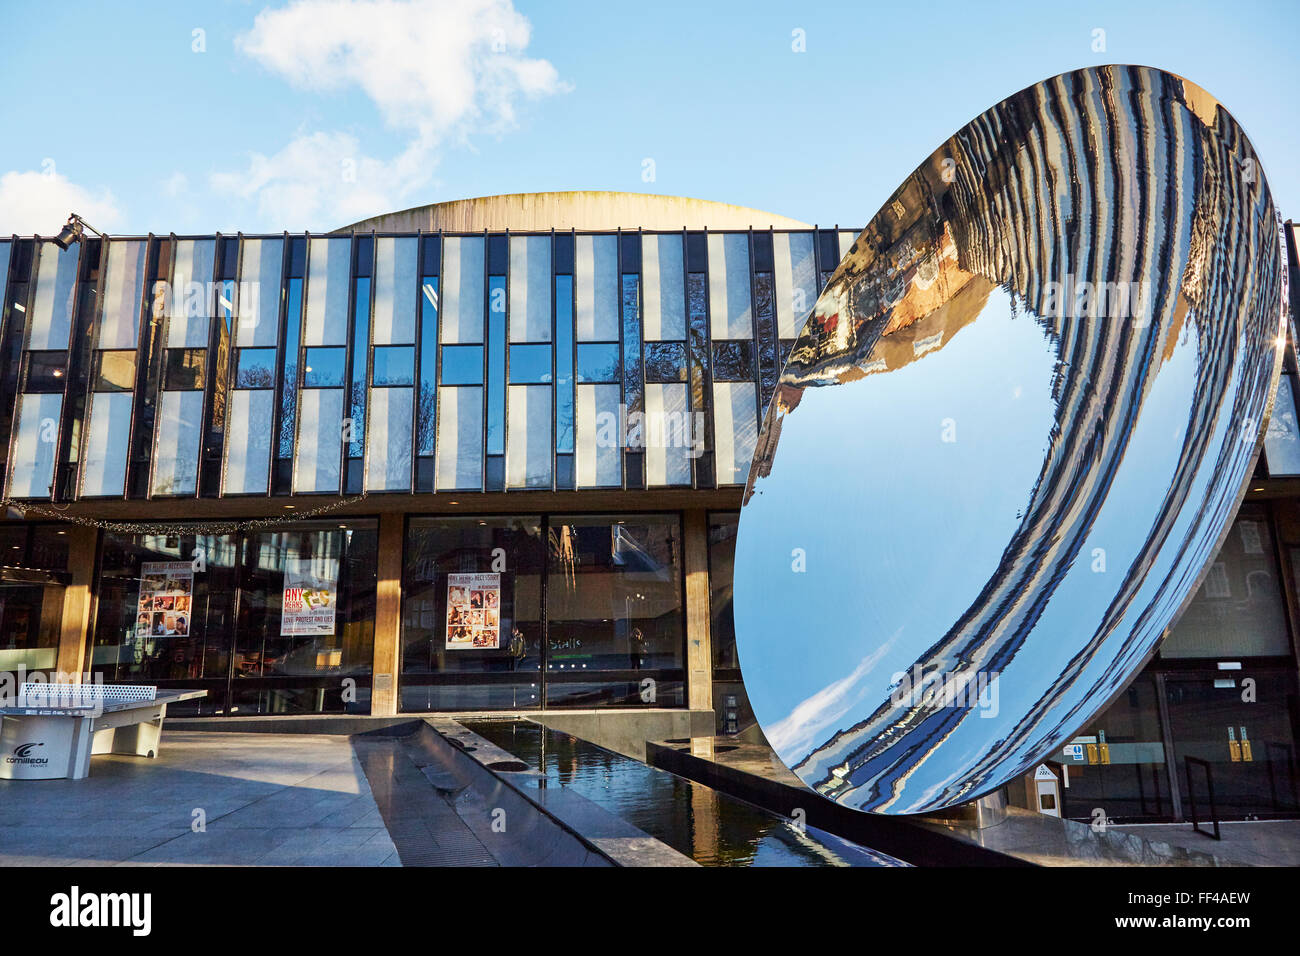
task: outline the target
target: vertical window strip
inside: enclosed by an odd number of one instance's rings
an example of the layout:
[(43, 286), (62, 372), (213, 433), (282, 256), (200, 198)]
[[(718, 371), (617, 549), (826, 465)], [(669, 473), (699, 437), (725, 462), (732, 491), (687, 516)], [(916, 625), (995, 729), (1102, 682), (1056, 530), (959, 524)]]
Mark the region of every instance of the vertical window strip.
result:
[(514, 236), (510, 237), (509, 292), (509, 342), (514, 343), (542, 343), (551, 341), (551, 236)]
[(61, 250), (52, 242), (40, 242), (36, 266), (35, 289), (27, 325), (26, 350), (67, 350), (71, 335), (81, 243), (71, 244), (67, 250)]
[(414, 237), (378, 237), (375, 244), (376, 250), (374, 293), (373, 344), (378, 346), (411, 344), (415, 342), (416, 298), (420, 293), (417, 287), (419, 240)]
[(306, 347), (336, 345), (346, 345), (350, 312), (351, 238), (327, 238), (314, 236), (309, 239), (306, 303), (303, 321), (302, 344)]
[(442, 386), (439, 390), (439, 403), (436, 478), (436, 490), (473, 490), (482, 488), (483, 464), (483, 388), (479, 386)]
[(238, 315), (234, 337), (235, 343), (239, 348), (260, 347), (274, 347), (278, 344), (279, 314), (284, 252), (284, 240), (280, 238), (243, 240), (239, 281), (237, 293)]
[(348, 420), (341, 425), (348, 438), (348, 458), (359, 459), (364, 456), (366, 424), (367, 387), (369, 363), (369, 333), (371, 317), (371, 281), (369, 277), (357, 276), (355, 280), (353, 311), (353, 332), (350, 356), (351, 368)]
[(432, 456), (435, 452), (436, 444), (438, 328), (439, 308), (439, 276), (429, 275), (423, 278), (421, 286), (421, 344), (420, 348), (419, 419), (417, 425), (417, 448), (419, 456)]
[(489, 317), (487, 357), (488, 364), (486, 381), (488, 389), (487, 451), (488, 455), (504, 455), (505, 451), (506, 312), (507, 308), (507, 284), (505, 276), (491, 276), (489, 280)]
[(617, 237), (612, 235), (579, 235), (575, 236), (576, 336), (578, 342), (613, 342), (619, 339), (619, 287)]
[(510, 385), (509, 390), (509, 441), (505, 467), (507, 488), (551, 488), (551, 388), (547, 385)]
[(556, 365), (556, 451), (562, 454), (572, 454), (574, 450), (574, 313), (573, 300), (574, 284), (572, 275), (557, 275), (555, 279), (556, 297), (555, 321), (556, 327), (555, 359)]
[(280, 403), (280, 431), (277, 444), (277, 460), (293, 459), (296, 432), (301, 352), (300, 343), (303, 297), (303, 278), (293, 277), (288, 282), (283, 369)]
[(748, 235), (741, 233), (709, 233), (708, 241), (709, 309), (711, 317), (710, 337), (715, 340), (729, 340), (752, 339), (753, 335), (750, 295), (750, 261)]
[(682, 236), (676, 233), (660, 235), (642, 234), (642, 310), (645, 341), (681, 341), (686, 338), (684, 250)]
[(442, 293), (440, 316), (442, 340), (443, 344), (478, 344), (483, 342), (484, 314), (485, 239), (481, 236), (466, 237), (447, 237), (443, 238)]

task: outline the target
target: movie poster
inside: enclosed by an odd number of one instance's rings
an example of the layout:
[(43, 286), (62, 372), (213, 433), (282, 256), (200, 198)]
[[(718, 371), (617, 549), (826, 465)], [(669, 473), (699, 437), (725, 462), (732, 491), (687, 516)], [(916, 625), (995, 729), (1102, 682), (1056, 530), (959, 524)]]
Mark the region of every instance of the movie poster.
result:
[(454, 573), (448, 575), (446, 640), (446, 649), (494, 650), (500, 649), (501, 573)]
[(284, 568), (281, 625), (281, 636), (329, 636), (335, 634), (335, 617), (337, 593), (338, 559), (286, 558)]
[(137, 604), (136, 634), (138, 638), (189, 637), (192, 612), (193, 567), (190, 561), (148, 562), (142, 564)]

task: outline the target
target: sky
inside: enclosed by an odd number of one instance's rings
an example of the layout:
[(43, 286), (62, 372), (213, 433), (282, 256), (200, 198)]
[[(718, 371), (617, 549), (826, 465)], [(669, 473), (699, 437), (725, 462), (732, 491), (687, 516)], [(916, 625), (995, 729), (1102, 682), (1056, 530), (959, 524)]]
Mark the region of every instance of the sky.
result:
[(741, 204), (821, 225), (863, 226), (914, 167), (958, 128), (1006, 96), (1057, 73), (1101, 63), (1140, 63), (1184, 75), (1216, 96), (1248, 132), (1283, 216), (1300, 218), (1300, 112), (1295, 105), (1300, 2), (1164, 3), (876, 3), (521, 0), (337, 0), (91, 3), (0, 0), (0, 234), (53, 234), (71, 210), (111, 234), (323, 231), (383, 212), (473, 195), (592, 188), (681, 195)]

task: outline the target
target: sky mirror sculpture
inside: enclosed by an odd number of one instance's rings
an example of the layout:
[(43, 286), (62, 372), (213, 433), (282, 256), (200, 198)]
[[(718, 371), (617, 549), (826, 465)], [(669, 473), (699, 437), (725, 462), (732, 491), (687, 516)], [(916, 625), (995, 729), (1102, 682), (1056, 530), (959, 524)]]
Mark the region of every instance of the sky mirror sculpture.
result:
[(891, 814), (932, 812), (985, 795), (1055, 754), (1148, 660), (1217, 551), (1250, 477), (1276, 386), (1283, 344), (1285, 279), (1278, 220), (1259, 162), (1240, 126), (1211, 95), (1183, 78), (1149, 67), (1106, 66), (1065, 73), (1010, 96), (958, 131), (908, 177), (859, 236), (821, 295), (790, 353), (759, 438), (739, 524), (733, 600), (740, 662), (755, 714), (780, 758), (819, 794), (853, 808)]

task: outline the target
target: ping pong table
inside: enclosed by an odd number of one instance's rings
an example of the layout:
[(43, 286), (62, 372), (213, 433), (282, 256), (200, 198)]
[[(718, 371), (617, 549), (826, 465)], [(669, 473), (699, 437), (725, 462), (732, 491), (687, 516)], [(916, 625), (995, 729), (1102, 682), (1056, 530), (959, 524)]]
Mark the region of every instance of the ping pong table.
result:
[(89, 776), (91, 755), (110, 753), (154, 757), (158, 752), (162, 728), (168, 704), (206, 696), (207, 690), (159, 690), (155, 686), (86, 684), (23, 683), (16, 705), (0, 707), (0, 779), (81, 779)]

